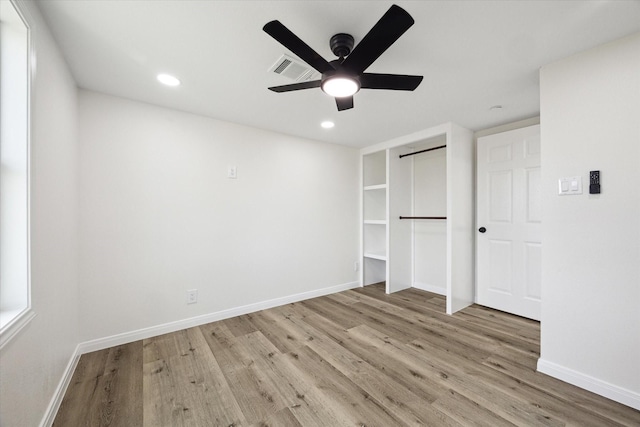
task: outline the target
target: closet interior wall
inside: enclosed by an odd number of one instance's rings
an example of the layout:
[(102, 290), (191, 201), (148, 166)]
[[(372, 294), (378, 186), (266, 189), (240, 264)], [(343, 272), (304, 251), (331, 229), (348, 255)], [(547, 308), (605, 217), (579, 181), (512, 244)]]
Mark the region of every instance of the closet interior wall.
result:
[[(419, 219), (407, 221), (412, 223), (413, 229), (413, 287), (446, 296), (447, 234), (447, 221), (440, 219)], [(417, 216), (447, 217), (446, 152), (446, 148), (442, 148), (401, 159), (411, 163), (413, 174), (413, 204), (412, 215)], [(440, 145), (445, 141), (437, 140), (416, 146), (416, 151)]]

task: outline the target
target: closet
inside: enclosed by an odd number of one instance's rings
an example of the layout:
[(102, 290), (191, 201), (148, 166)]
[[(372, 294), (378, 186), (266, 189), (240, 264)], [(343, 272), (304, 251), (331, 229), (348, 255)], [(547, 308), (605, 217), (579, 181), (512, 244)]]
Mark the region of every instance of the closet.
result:
[(441, 125), (362, 149), (362, 255), (361, 286), (384, 282), (388, 293), (414, 287), (446, 295), (447, 313), (451, 314), (473, 303), (474, 299), (473, 261), (474, 257), (474, 157), (472, 132), (452, 123)]

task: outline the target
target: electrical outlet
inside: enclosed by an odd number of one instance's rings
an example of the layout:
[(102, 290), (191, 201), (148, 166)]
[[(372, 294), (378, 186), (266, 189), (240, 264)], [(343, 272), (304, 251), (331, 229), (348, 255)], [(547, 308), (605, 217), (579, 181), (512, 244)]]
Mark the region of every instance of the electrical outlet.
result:
[(231, 179), (237, 179), (237, 167), (234, 165), (229, 165), (227, 171), (227, 177)]
[(198, 291), (197, 289), (191, 289), (193, 290), (186, 290), (187, 296), (186, 304), (193, 304), (197, 303)]
[(354, 262), (354, 272), (357, 272), (359, 269), (359, 264), (356, 260), (356, 262)]

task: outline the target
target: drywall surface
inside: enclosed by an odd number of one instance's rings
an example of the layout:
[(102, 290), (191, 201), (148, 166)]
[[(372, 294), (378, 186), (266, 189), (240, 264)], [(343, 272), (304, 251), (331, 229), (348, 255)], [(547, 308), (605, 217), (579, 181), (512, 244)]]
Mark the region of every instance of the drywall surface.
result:
[(77, 264), (78, 234), (78, 207), (77, 188), (78, 180), (77, 108), (76, 87), (60, 53), (34, 4), (30, 2), (20, 2), (21, 7), (30, 18), (32, 25), (32, 42), (36, 57), (32, 91), (30, 194), (31, 224), (31, 301), (36, 317), (22, 331), (3, 347), (0, 353), (0, 426), (39, 426), (79, 341), (79, 331), (77, 314), (78, 272)]
[[(541, 108), (543, 215), (541, 356), (539, 367), (599, 392), (610, 390), (609, 396), (629, 405), (640, 405), (640, 260), (640, 97), (640, 33), (543, 67), (541, 71)], [(581, 175), (584, 191), (582, 195), (558, 196), (558, 178)], [(592, 169), (601, 171), (601, 194), (588, 194), (589, 173)]]
[[(274, 299), (358, 281), (353, 262), (358, 261), (358, 151), (352, 148), (309, 141), (87, 91), (80, 91), (81, 196), (81, 247), (80, 256), (82, 341), (94, 340)], [(198, 289), (198, 303), (186, 304), (186, 291)], [(236, 167), (237, 178), (228, 178), (229, 166)]]
[[(414, 286), (446, 296), (447, 280), (447, 233), (445, 220), (415, 220), (413, 226)], [(447, 216), (446, 148), (412, 156), (413, 166), (413, 216)]]

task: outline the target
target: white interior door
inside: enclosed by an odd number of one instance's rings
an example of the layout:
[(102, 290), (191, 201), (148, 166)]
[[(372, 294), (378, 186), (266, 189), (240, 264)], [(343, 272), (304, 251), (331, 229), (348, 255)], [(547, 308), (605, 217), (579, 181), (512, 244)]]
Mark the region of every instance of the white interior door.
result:
[(540, 129), (538, 125), (480, 138), (477, 145), (477, 193), (476, 286), (476, 303), (525, 317), (540, 320), (541, 256), (541, 199), (540, 176)]

